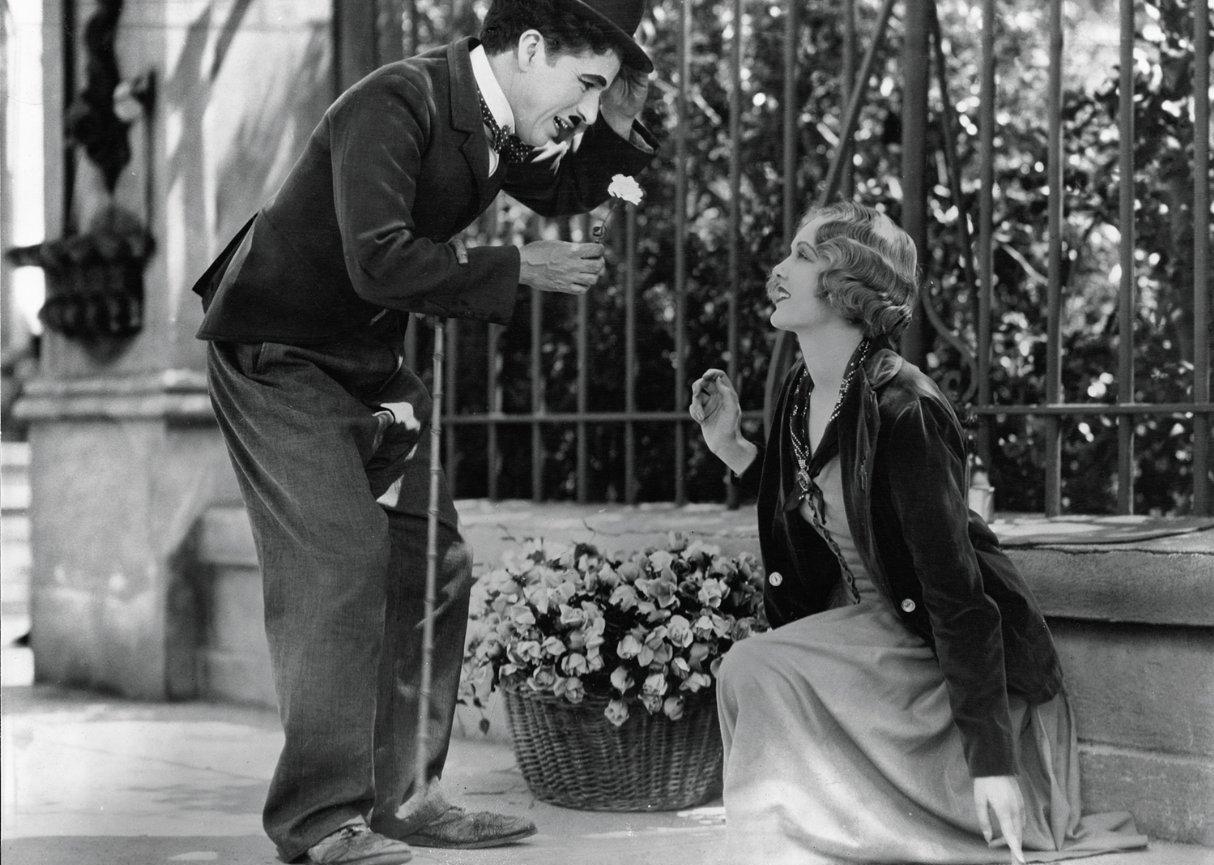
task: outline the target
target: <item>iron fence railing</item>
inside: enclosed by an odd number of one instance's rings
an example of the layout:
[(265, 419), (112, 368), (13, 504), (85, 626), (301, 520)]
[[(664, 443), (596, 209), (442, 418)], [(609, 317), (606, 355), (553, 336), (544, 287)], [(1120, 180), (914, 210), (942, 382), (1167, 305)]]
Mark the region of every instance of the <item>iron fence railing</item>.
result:
[[(1001, 2), (973, 0), (981, 15), (977, 148), (977, 214), (960, 214), (962, 280), (970, 285), (972, 345), (932, 311), (929, 295), (919, 324), (902, 348), (913, 359), (921, 361), (933, 340), (947, 340), (970, 370), (969, 387), (958, 402), (977, 418), (977, 450), (989, 461), (995, 420), (1023, 415), (1039, 419), (1044, 431), (1044, 511), (1051, 516), (1063, 512), (1062, 444), (1066, 423), (1093, 416), (1111, 419), (1117, 426), (1116, 510), (1128, 514), (1134, 509), (1135, 431), (1139, 419), (1175, 417), (1191, 424), (1191, 513), (1211, 514), (1209, 445), (1211, 431), (1209, 285), (1209, 0), (1192, 0), (1192, 112), (1193, 124), (1192, 346), (1190, 400), (1150, 403), (1134, 401), (1135, 352), (1154, 335), (1135, 332), (1136, 291), (1134, 161), (1135, 0), (1119, 0), (1120, 269), (1115, 403), (1067, 403), (1062, 386), (1064, 278), (1064, 25), (1062, 0), (1049, 0), (1047, 110), (1047, 311), (1044, 400), (1033, 405), (996, 402), (992, 387), (992, 320), (994, 313), (996, 87), (998, 79), (995, 44)], [(688, 421), (686, 413), (688, 370), (689, 176), (687, 172), (694, 0), (651, 4), (664, 10), (663, 25), (677, 28), (677, 57), (658, 57), (659, 75), (675, 91), (673, 129), (665, 146), (674, 149), (674, 177), (659, 180), (674, 185), (672, 317), (667, 323), (673, 343), (673, 387), (668, 410), (639, 410), (638, 399), (638, 318), (643, 312), (636, 253), (645, 217), (628, 208), (623, 236), (614, 238), (623, 307), (622, 407), (592, 411), (587, 297), (578, 299), (572, 358), (577, 370), (574, 410), (549, 410), (542, 346), (545, 310), (561, 302), (531, 292), (528, 319), (513, 324), (529, 328), (529, 411), (506, 412), (503, 407), (502, 328), (493, 326), (472, 341), (484, 354), (484, 377), (454, 375), (463, 335), (474, 325), (447, 324), (446, 448), (453, 485), (464, 494), (519, 496), (520, 489), (502, 490), (502, 461), (531, 459), (529, 496), (539, 501), (554, 494), (544, 486), (545, 430), (560, 427), (576, 431), (574, 499), (587, 502), (590, 432), (611, 425), (623, 430), (622, 501), (638, 501), (638, 430), (642, 425), (667, 424), (673, 441), (673, 499), (687, 501)], [(956, 158), (957, 111), (950, 102), (940, 26), (932, 0), (843, 1), (838, 138), (825, 180), (813, 197), (797, 186), (802, 111), (794, 73), (798, 59), (799, 17), (811, 9), (804, 0), (756, 3), (731, 0), (721, 62), (728, 70), (727, 266), (720, 291), (728, 321), (725, 356), (731, 378), (739, 375), (740, 334), (742, 166), (747, 156), (740, 125), (748, 106), (742, 46), (755, 16), (783, 15), (782, 158), (781, 212), (771, 220), (787, 243), (806, 199), (823, 201), (854, 188), (853, 142), (882, 47), (900, 12), (902, 95), (902, 224), (924, 251), (928, 243), (929, 91), (935, 69), (945, 169), (953, 199), (962, 206), (961, 170)], [(441, 24), (426, 28), (419, 9), (444, 7), (447, 22), (471, 20), (484, 4), (448, 0), (427, 4), (420, 0), (378, 0), (377, 63), (425, 45), (425, 34), (444, 35)], [(481, 428), (486, 455), (484, 483), (472, 484), (459, 475), (467, 434)], [(795, 352), (794, 340), (777, 337), (765, 387), (768, 400)], [(518, 228), (490, 214), (479, 226), (484, 237), (518, 239)], [(502, 431), (522, 424), (531, 431), (527, 453), (504, 448)], [(584, 218), (539, 229), (575, 239), (590, 236)], [(462, 410), (467, 392), (483, 385), (483, 410)], [(384, 51), (384, 30), (396, 27), (395, 49)], [(857, 8), (863, 7), (873, 28), (862, 35)], [(419, 348), (414, 335), (409, 347), (414, 364)]]
[[(1115, 417), (1118, 431), (1117, 510), (1125, 515), (1134, 511), (1134, 422), (1137, 417), (1185, 414), (1192, 420), (1192, 513), (1211, 514), (1209, 478), (1210, 404), (1209, 268), (1210, 222), (1209, 187), (1209, 0), (1193, 1), (1194, 227), (1193, 266), (1193, 343), (1191, 403), (1143, 404), (1133, 401), (1135, 349), (1134, 330), (1135, 293), (1134, 80), (1135, 9), (1133, 0), (1119, 0), (1119, 171), (1120, 274), (1118, 304), (1118, 382), (1130, 384), (1119, 389), (1116, 404), (1075, 404), (1062, 401), (1060, 312), (1063, 295), (1063, 153), (1062, 88), (1064, 36), (1061, 0), (1049, 0), (1048, 175), (1049, 189), (1048, 324), (1045, 404), (1033, 406), (992, 404), (989, 370), (992, 284), (993, 141), (995, 128), (994, 86), (996, 75), (993, 46), (996, 0), (983, 0), (981, 128), (981, 199), (979, 253), (982, 307), (979, 315), (978, 362), (978, 400), (971, 410), (984, 417), (1025, 413), (1045, 420), (1045, 513), (1051, 517), (1062, 512), (1062, 419), (1094, 415)], [(983, 424), (979, 448), (989, 454), (989, 425)]]

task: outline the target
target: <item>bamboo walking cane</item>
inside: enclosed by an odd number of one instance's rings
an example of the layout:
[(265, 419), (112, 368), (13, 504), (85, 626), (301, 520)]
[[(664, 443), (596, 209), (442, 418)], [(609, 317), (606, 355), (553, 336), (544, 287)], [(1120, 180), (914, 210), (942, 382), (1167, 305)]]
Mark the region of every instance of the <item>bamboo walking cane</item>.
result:
[(431, 394), (432, 401), (430, 427), (430, 476), (428, 518), (427, 563), (422, 622), (421, 673), (419, 688), (414, 796), (421, 796), (417, 803), (419, 808), (424, 802), (427, 791), (428, 746), (430, 738), (429, 719), (431, 700), (434, 630), (434, 610), (437, 592), (439, 499), (441, 472), (440, 451), (441, 441), (440, 430), (444, 356), (444, 320), (435, 317), (432, 363), (433, 371)]

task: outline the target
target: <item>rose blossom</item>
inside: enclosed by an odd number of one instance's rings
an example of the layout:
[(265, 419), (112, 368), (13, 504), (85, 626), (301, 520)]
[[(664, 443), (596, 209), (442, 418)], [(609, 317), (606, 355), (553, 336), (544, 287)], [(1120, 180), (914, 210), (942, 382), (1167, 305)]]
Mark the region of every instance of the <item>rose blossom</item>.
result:
[(523, 627), (531, 626), (536, 624), (536, 619), (533, 613), (528, 607), (511, 607), (509, 614), (510, 621), (516, 626)]
[(622, 659), (627, 659), (637, 657), (644, 647), (638, 639), (632, 634), (628, 634), (617, 644), (616, 655)]
[(611, 675), (611, 683), (614, 688), (622, 694), (636, 683), (625, 667), (621, 666), (615, 669)]
[(694, 672), (680, 685), (680, 689), (693, 693), (710, 686), (712, 682), (711, 677), (704, 673)]
[(725, 586), (721, 581), (714, 579), (705, 579), (699, 592), (698, 599), (706, 606), (718, 608), (725, 593)]
[(617, 699), (612, 699), (604, 709), (604, 714), (609, 722), (618, 727), (626, 721), (629, 716), (629, 710), (624, 701)]
[(586, 617), (585, 611), (580, 609), (574, 608), (563, 602), (560, 606), (560, 622), (564, 625), (572, 625), (576, 626), (584, 624)]
[(660, 607), (669, 607), (675, 603), (677, 586), (673, 573), (666, 568), (661, 576), (650, 579), (638, 579), (635, 584), (638, 589), (650, 598), (654, 599)]
[(700, 555), (706, 555), (714, 558), (720, 555), (721, 549), (719, 545), (708, 544), (698, 538), (690, 543), (683, 554), (689, 558)]
[(542, 650), (539, 643), (533, 640), (525, 640), (515, 644), (509, 653), (512, 659), (521, 662), (534, 662), (539, 660), (542, 656)]
[(662, 709), (663, 701), (662, 697), (657, 695), (643, 694), (639, 698), (642, 705), (650, 715), (655, 714)]
[(640, 573), (639, 566), (633, 561), (629, 561), (620, 564), (616, 570), (621, 579), (626, 581), (638, 577)]
[(583, 702), (585, 695), (584, 685), (579, 677), (571, 677), (561, 682), (562, 694), (566, 700), (573, 704), (577, 704)]
[(527, 684), (534, 690), (539, 691), (549, 691), (556, 683), (558, 678), (553, 668), (549, 666), (543, 666), (535, 670), (527, 680)]
[(636, 607), (639, 601), (637, 593), (633, 586), (626, 584), (621, 584), (614, 589), (608, 602), (613, 605), (618, 606), (621, 610), (626, 611)]
[(609, 564), (604, 563), (597, 573), (597, 579), (600, 584), (607, 586), (617, 586), (620, 582), (620, 575)]
[(661, 673), (651, 673), (645, 680), (642, 686), (642, 694), (659, 695), (666, 694), (667, 688), (667, 684), (666, 677)]
[(571, 653), (561, 660), (561, 668), (567, 673), (571, 675), (579, 675), (588, 672), (588, 666), (586, 657), (579, 653)]
[(648, 554), (648, 559), (653, 568), (660, 572), (669, 567), (675, 559), (675, 555), (668, 551), (664, 550), (654, 550)]
[(685, 648), (693, 642), (694, 637), (689, 620), (682, 615), (674, 614), (667, 623), (667, 639), (674, 645), (681, 648)]

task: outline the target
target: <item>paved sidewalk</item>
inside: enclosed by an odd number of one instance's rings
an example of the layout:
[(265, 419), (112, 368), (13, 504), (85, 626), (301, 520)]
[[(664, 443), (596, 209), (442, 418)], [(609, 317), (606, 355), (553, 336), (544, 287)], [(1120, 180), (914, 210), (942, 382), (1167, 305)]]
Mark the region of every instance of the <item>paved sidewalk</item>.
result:
[[(277, 861), (258, 821), (261, 802), (282, 737), (274, 713), (264, 710), (200, 703), (150, 704), (43, 686), (29, 686), (30, 652), (8, 645), (3, 650), (2, 809), (3, 839), (0, 851), (5, 865), (153, 865), (164, 863), (201, 862), (268, 865)], [(455, 739), (445, 783), (452, 798), (466, 805), (529, 815), (540, 828), (540, 834), (521, 844), (499, 850), (456, 852), (418, 850), (414, 861), (422, 865), (497, 865), (618, 865), (725, 865), (723, 816), (719, 801), (683, 812), (636, 814), (583, 812), (558, 808), (534, 801), (517, 770), (509, 746), (501, 742)], [(1156, 844), (1150, 852), (1085, 859), (1092, 865), (1211, 865), (1214, 850)]]
[[(16, 685), (3, 688), (3, 841), (0, 850), (5, 865), (146, 865), (186, 861), (267, 865), (278, 861), (260, 826), (260, 807), (282, 738), (274, 712), (206, 703), (150, 704), (43, 686)], [(416, 863), (531, 865), (634, 863), (717, 865), (724, 822), (719, 802), (683, 813), (607, 814), (560, 809), (535, 801), (525, 786), (508, 744), (454, 740), (445, 783), (451, 798), (469, 807), (529, 815), (540, 828), (540, 834), (521, 844), (499, 850), (459, 852), (417, 850)], [(28, 680), (28, 651), (5, 647), (3, 660), (7, 680)]]

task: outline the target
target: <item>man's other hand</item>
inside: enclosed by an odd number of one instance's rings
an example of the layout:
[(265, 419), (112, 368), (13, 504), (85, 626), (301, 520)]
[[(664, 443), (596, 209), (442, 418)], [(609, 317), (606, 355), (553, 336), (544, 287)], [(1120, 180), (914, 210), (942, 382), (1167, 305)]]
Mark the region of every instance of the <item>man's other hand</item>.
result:
[(649, 90), (649, 75), (625, 66), (621, 68), (609, 87), (604, 91), (600, 104), (600, 111), (605, 122), (622, 138), (629, 139), (633, 124), (645, 106)]

